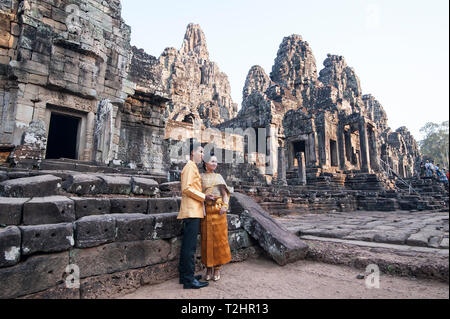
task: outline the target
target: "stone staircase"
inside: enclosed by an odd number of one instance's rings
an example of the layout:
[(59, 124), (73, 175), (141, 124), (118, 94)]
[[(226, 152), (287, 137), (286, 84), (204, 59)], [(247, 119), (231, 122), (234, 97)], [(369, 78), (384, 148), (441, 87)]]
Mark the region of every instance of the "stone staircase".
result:
[[(303, 213), (364, 210), (368, 211), (425, 210), (448, 210), (448, 191), (440, 185), (432, 185), (428, 182), (418, 182), (414, 184), (421, 192), (410, 193), (408, 188), (383, 174), (355, 173), (321, 173), (311, 170), (307, 176), (307, 185), (303, 186), (297, 185), (282, 186), (278, 185), (264, 185), (259, 182), (241, 181), (234, 184), (235, 191), (249, 195), (263, 207), (275, 215), (283, 215), (296, 212)], [(286, 175), (292, 177), (294, 175)]]
[(396, 182), (396, 187), (403, 195), (400, 202), (404, 205), (408, 205), (405, 201), (416, 201), (420, 207), (424, 207), (431, 210), (439, 209), (448, 211), (449, 207), (449, 190), (448, 186), (437, 180), (432, 177), (424, 177), (422, 178), (409, 178), (404, 180), (407, 184), (411, 185), (411, 188), (407, 186), (403, 182), (399, 181)]

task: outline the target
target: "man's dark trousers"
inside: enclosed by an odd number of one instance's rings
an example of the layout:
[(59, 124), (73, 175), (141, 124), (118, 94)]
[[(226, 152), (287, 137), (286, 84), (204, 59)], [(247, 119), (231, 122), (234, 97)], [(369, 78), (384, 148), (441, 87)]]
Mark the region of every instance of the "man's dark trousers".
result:
[(199, 231), (200, 225), (200, 218), (188, 218), (183, 220), (183, 236), (181, 249), (180, 256), (179, 269), (180, 277), (181, 281), (185, 283), (189, 283), (193, 282), (194, 278), (195, 268), (195, 255), (197, 244), (197, 239)]

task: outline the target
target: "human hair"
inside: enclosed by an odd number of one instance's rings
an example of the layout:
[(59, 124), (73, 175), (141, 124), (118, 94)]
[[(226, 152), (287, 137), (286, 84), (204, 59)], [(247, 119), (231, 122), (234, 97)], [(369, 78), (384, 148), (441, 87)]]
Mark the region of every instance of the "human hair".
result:
[[(211, 158), (211, 157), (215, 156), (215, 154), (212, 150), (207, 158), (208, 162)], [(203, 161), (203, 168), (206, 172), (207, 171), (206, 167), (206, 163), (207, 163), (204, 159)]]

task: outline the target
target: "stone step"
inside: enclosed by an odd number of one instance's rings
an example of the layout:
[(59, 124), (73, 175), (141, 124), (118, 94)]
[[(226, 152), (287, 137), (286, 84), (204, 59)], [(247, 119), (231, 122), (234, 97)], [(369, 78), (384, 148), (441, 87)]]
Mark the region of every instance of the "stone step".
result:
[(61, 187), (62, 179), (58, 177), (51, 175), (39, 175), (41, 176), (26, 177), (22, 178), (10, 179), (0, 183), (0, 196), (7, 197), (38, 197), (49, 196), (59, 194)]

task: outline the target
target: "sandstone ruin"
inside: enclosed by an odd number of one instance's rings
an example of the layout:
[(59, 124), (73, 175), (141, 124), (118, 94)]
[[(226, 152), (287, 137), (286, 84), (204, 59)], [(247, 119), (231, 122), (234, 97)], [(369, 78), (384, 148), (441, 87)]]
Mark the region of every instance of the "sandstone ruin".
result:
[[(192, 136), (205, 145), (213, 145), (221, 163), (220, 171), (235, 191), (228, 220), (234, 262), (265, 252), (280, 265), (305, 257), (309, 248), (297, 235), (308, 235), (302, 228), (296, 236), (272, 217), (300, 213), (367, 211), (447, 211), (447, 221), (440, 233), (426, 231), (406, 234), (399, 242), (448, 250), (448, 188), (433, 180), (417, 178), (421, 156), (416, 142), (405, 126), (394, 131), (387, 126), (387, 113), (371, 94), (363, 94), (356, 72), (339, 55), (328, 55), (319, 71), (311, 47), (299, 34), (282, 39), (270, 76), (258, 65), (250, 69), (245, 83), (241, 110), (232, 100), (228, 78), (209, 57), (205, 36), (199, 25), (189, 24), (180, 49), (167, 48), (156, 58), (130, 44), (130, 28), (122, 18), (120, 0), (8, 0), (0, 2), (0, 200), (0, 298), (83, 298), (110, 297), (144, 284), (160, 282), (175, 277), (181, 229), (176, 217), (180, 198), (179, 173), (187, 158), (177, 153)], [(81, 267), (81, 287), (67, 290), (63, 282), (72, 272), (65, 267), (75, 263)], [(373, 237), (369, 240), (391, 243), (392, 237)], [(442, 260), (436, 273), (442, 274)]]

